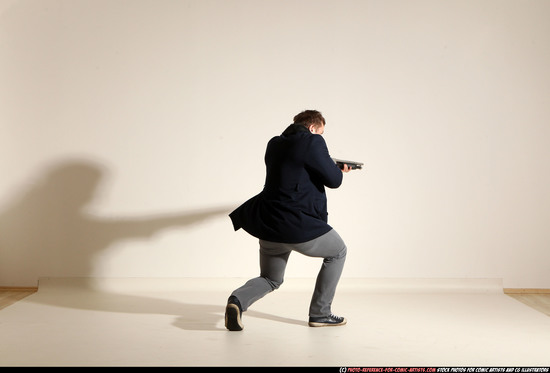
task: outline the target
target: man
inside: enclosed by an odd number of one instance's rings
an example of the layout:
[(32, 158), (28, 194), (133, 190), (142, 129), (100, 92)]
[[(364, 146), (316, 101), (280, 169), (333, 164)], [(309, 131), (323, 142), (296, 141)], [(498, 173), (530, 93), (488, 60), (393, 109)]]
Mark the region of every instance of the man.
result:
[(309, 310), (309, 327), (346, 325), (346, 319), (332, 314), (331, 305), (344, 264), (347, 250), (343, 241), (327, 222), (327, 203), (325, 187), (336, 188), (342, 184), (343, 172), (349, 172), (350, 168), (345, 164), (341, 170), (331, 158), (325, 142), (322, 136), (326, 123), (321, 113), (314, 110), (306, 110), (296, 115), (293, 122), (282, 134), (271, 139), (268, 144), (265, 155), (266, 173), (265, 185), (262, 192), (247, 201), (229, 215), (235, 230), (242, 228), (254, 237), (259, 238), (260, 248), (260, 276), (250, 280), (231, 294), (226, 307), (225, 320), (226, 328), (232, 331), (239, 331), (243, 329), (242, 314), (253, 303), (277, 288), (283, 283), (284, 273), (289, 255), (293, 251), (312, 257), (324, 257), (322, 266), (318, 275)]

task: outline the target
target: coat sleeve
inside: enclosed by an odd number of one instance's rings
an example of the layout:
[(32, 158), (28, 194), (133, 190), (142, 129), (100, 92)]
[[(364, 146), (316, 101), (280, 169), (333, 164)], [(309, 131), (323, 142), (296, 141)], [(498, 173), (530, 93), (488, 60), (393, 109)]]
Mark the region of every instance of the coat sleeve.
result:
[(331, 158), (325, 141), (323, 137), (319, 135), (313, 135), (307, 152), (305, 164), (306, 168), (315, 174), (322, 182), (326, 187), (333, 188), (337, 188), (342, 184), (343, 175), (341, 170)]

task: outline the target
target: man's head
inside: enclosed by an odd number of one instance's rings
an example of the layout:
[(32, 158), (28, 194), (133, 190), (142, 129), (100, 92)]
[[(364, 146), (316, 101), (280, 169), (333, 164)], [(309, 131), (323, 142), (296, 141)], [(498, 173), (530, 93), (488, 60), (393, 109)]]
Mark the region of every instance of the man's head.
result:
[(320, 112), (315, 110), (305, 110), (298, 114), (294, 118), (294, 124), (300, 124), (304, 126), (314, 134), (323, 134), (325, 125), (326, 124), (325, 120)]

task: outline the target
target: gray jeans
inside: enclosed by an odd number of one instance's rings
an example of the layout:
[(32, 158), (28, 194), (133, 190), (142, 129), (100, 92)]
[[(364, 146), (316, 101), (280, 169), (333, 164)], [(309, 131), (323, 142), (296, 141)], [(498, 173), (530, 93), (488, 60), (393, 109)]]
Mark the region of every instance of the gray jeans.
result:
[(291, 244), (272, 242), (260, 240), (260, 276), (249, 280), (242, 286), (234, 291), (231, 295), (235, 296), (240, 302), (243, 312), (252, 304), (268, 293), (278, 288), (283, 282), (287, 261), (291, 252), (295, 251), (307, 256), (324, 258), (317, 280), (310, 305), (309, 317), (323, 317), (331, 314), (331, 306), (344, 265), (347, 251), (346, 245), (334, 229), (315, 239), (303, 243)]

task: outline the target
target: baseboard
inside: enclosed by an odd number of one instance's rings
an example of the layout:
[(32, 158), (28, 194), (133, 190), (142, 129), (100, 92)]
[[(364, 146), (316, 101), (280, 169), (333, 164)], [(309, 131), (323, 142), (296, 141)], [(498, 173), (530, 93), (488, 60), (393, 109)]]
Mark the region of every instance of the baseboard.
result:
[(0, 286), (0, 291), (5, 292), (36, 292), (38, 291), (38, 287), (10, 287)]
[[(538, 288), (504, 288), (503, 291), (506, 294), (550, 294), (550, 289)], [(37, 292), (39, 287), (29, 287), (7, 286), (0, 286), (0, 291), (3, 292)]]
[[(218, 291), (225, 292), (233, 290), (246, 282), (248, 278), (100, 278), (96, 277), (86, 278), (63, 278), (41, 277), (39, 281), (39, 292), (77, 287), (92, 290), (118, 293), (122, 292), (193, 291)], [(416, 279), (394, 278), (387, 279), (373, 278), (342, 278), (338, 285), (339, 291), (358, 291), (366, 293), (486, 293), (503, 294), (503, 288), (501, 279)], [(289, 278), (285, 279), (284, 287), (285, 291), (293, 290), (310, 292), (315, 283), (315, 278)]]
[(505, 294), (550, 294), (550, 289), (532, 288), (505, 288), (503, 289)]

